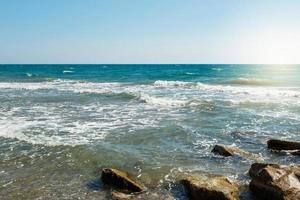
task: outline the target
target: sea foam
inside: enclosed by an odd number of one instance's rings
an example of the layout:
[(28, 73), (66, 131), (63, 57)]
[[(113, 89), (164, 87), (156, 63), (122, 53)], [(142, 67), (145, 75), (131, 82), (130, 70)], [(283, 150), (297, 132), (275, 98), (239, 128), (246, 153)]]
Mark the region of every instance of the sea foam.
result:
[(215, 85), (198, 82), (170, 81), (166, 81), (160, 80), (156, 81), (152, 84), (130, 84), (115, 82), (92, 82), (76, 81), (62, 80), (58, 80), (45, 82), (31, 83), (19, 83), (15, 82), (11, 83), (3, 82), (0, 83), (0, 89), (29, 90), (48, 90), (67, 91), (77, 93), (111, 94), (127, 94), (135, 97), (155, 105), (176, 105), (181, 106), (192, 100), (219, 101), (229, 101), (238, 103), (247, 102), (255, 102), (276, 103), (280, 104), (285, 103), (297, 104), (300, 103), (300, 92), (299, 88), (291, 87), (271, 87), (239, 86), (216, 84)]

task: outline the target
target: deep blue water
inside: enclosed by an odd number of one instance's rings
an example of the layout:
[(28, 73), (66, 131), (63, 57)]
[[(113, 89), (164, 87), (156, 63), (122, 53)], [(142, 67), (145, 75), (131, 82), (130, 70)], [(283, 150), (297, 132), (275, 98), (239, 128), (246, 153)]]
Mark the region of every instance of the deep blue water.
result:
[(31, 82), (42, 81), (46, 81), (50, 79), (66, 79), (81, 80), (97, 82), (120, 82), (143, 83), (150, 83), (157, 80), (184, 81), (198, 81), (206, 83), (226, 83), (226, 81), (238, 81), (238, 79), (249, 79), (249, 84), (260, 84), (259, 81), (268, 80), (270, 84), (297, 85), (299, 86), (300, 82), (299, 78), (300, 74), (300, 65), (0, 65), (0, 81), (26, 81)]
[[(273, 154), (266, 149), (266, 141), (271, 138), (277, 138), (300, 141), (300, 65), (115, 65), (0, 65), (0, 196), (5, 196), (9, 199), (95, 199), (106, 199), (105, 190), (101, 190), (101, 183), (97, 182), (99, 176), (97, 169), (103, 167), (116, 167), (127, 171), (134, 175), (150, 189), (157, 189), (163, 192), (172, 191), (177, 175), (185, 172), (192, 173), (206, 172), (223, 175), (246, 183), (249, 179), (246, 173), (254, 159), (234, 157), (224, 158), (214, 155), (210, 152), (214, 144), (222, 144), (236, 146), (257, 155), (257, 159), (269, 162), (286, 164), (300, 163), (299, 158), (289, 155)], [(177, 199), (185, 199), (183, 195)]]

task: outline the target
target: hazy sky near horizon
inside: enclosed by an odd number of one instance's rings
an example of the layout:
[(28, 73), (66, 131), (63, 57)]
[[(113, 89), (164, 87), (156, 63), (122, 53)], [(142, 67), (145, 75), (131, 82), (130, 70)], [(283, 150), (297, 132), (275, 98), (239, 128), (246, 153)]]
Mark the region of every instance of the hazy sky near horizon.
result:
[(0, 63), (300, 63), (300, 0), (295, 0), (143, 0), (25, 0), (0, 0)]

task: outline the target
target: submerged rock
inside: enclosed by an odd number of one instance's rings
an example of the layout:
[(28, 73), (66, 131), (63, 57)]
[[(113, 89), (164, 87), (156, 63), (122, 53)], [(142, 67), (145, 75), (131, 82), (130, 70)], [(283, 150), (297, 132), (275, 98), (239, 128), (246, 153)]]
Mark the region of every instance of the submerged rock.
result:
[(188, 193), (191, 200), (200, 200), (198, 199), (205, 200), (235, 200), (239, 199), (238, 194), (239, 192), (238, 185), (235, 183), (230, 182), (226, 177), (220, 176), (211, 176), (204, 175), (202, 176), (198, 176), (188, 177), (182, 180), (181, 181), (181, 182), (185, 187)]
[(101, 179), (103, 183), (107, 184), (120, 189), (123, 190), (124, 190), (130, 193), (135, 192), (139, 192), (143, 191), (143, 187), (139, 184), (131, 179), (126, 172), (123, 172), (119, 170), (115, 169), (106, 168), (102, 170), (102, 172)]
[(281, 140), (272, 139), (267, 142), (267, 144), (269, 149), (276, 150), (300, 150), (300, 142), (289, 141), (285, 141)]
[(259, 155), (242, 150), (236, 147), (233, 147), (221, 145), (215, 145), (213, 149), (212, 150), (213, 153), (218, 154), (222, 156), (229, 157), (227, 156), (232, 156), (236, 155), (247, 158), (261, 161), (262, 159)]
[(212, 150), (213, 153), (228, 157), (228, 156), (232, 156), (235, 155), (236, 148), (227, 146), (215, 145), (213, 149)]
[(250, 189), (254, 195), (260, 199), (285, 200), (300, 200), (300, 165), (290, 166), (271, 164), (253, 163), (250, 169), (249, 173), (252, 178), (250, 185)]
[(157, 191), (151, 191), (139, 193), (131, 194), (126, 194), (121, 192), (115, 191), (114, 190), (111, 194), (112, 199), (115, 200), (152, 200), (159, 200), (157, 199), (166, 200), (175, 200), (175, 198), (170, 194), (165, 192)]
[(248, 137), (252, 137), (256, 135), (257, 133), (253, 131), (241, 131), (238, 130), (231, 132), (231, 135), (234, 137), (243, 138), (243, 139)]
[(113, 191), (111, 194), (111, 196), (113, 200), (134, 200), (134, 195), (122, 193), (123, 192)]

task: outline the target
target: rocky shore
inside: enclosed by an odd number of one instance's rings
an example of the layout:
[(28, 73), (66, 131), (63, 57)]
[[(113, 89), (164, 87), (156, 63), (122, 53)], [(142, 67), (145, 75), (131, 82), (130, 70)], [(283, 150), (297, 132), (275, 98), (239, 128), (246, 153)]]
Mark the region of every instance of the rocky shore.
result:
[[(217, 144), (212, 149), (212, 153), (222, 156), (238, 156), (253, 160), (253, 164), (249, 168), (248, 174), (251, 179), (250, 184), (245, 186), (234, 180), (230, 180), (226, 177), (212, 174), (206, 174), (196, 175), (190, 174), (186, 175), (179, 180), (177, 184), (183, 186), (190, 200), (239, 200), (242, 192), (249, 189), (252, 198), (258, 200), (300, 200), (300, 165), (291, 164), (289, 165), (282, 165), (271, 163), (263, 163), (263, 158), (256, 154), (242, 150), (236, 147), (227, 146)], [(111, 199), (118, 200), (152, 199), (171, 200), (175, 199), (171, 193), (167, 194), (161, 194), (158, 192), (150, 191), (141, 183), (140, 183), (128, 174), (117, 169), (107, 168), (102, 169), (101, 181), (111, 189)], [(300, 142), (277, 140), (272, 140), (267, 141), (267, 147), (272, 152), (282, 151), (295, 156), (300, 156)]]

